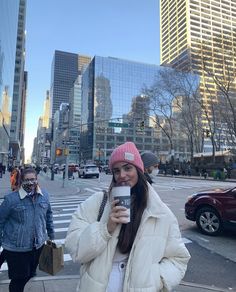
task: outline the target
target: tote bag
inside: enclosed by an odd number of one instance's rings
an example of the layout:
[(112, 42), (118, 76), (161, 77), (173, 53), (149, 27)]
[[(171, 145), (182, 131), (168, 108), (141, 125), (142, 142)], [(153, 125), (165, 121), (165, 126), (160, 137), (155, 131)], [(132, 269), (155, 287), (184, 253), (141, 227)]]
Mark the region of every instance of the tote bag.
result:
[(63, 250), (62, 246), (58, 246), (53, 242), (48, 240), (44, 246), (39, 259), (39, 269), (51, 275), (54, 275), (62, 269), (64, 265), (64, 261)]

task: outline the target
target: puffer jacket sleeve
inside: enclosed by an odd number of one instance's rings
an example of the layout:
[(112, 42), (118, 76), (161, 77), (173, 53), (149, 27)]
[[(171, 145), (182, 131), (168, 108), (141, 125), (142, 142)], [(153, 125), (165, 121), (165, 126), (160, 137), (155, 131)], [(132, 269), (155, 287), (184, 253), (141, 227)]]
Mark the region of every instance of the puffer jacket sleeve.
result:
[(86, 263), (90, 261), (99, 255), (107, 247), (107, 243), (111, 236), (107, 229), (107, 223), (102, 220), (98, 223), (97, 219), (99, 208), (101, 204), (103, 196), (103, 192), (95, 193), (95, 194), (79, 205), (76, 211), (73, 215), (68, 231), (65, 242), (65, 246), (68, 251), (71, 255), (74, 262)]
[(179, 228), (176, 217), (172, 214), (170, 214), (171, 218), (169, 226), (169, 229), (167, 243), (165, 250), (164, 256), (160, 263), (160, 275), (164, 286), (162, 291), (170, 291), (176, 286), (180, 283), (185, 274), (187, 268), (187, 264), (190, 258), (190, 255), (182, 240)]

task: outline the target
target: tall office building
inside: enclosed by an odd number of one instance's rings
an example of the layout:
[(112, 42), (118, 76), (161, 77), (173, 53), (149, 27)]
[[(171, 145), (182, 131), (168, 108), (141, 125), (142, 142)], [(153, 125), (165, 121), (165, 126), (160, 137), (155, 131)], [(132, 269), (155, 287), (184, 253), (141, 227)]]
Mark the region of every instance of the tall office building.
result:
[(44, 105), (42, 119), (42, 127), (47, 128), (49, 128), (50, 111), (50, 101), (49, 90), (47, 90), (46, 93), (46, 98), (44, 102)]
[(24, 127), (24, 106), (26, 82), (27, 77), (24, 71), (25, 27), (26, 0), (1, 0), (0, 3), (0, 162), (6, 164), (8, 161), (8, 155), (9, 153), (9, 163), (13, 163), (13, 160), (19, 163), (22, 158), (23, 142), (22, 140), (24, 135), (23, 127)]
[(12, 112), (11, 120), (10, 137), (10, 144), (9, 149), (12, 154), (16, 159), (16, 164), (21, 164), (24, 160), (24, 151), (23, 147), (24, 142), (25, 112), (26, 97), (27, 87), (27, 74), (24, 70), (25, 66), (25, 32), (26, 10), (26, 0), (20, 0), (19, 5), (18, 17), (17, 36), (16, 46), (15, 61), (15, 66), (14, 85), (13, 89)]
[[(235, 0), (175, 0), (160, 0), (161, 30), (161, 65), (168, 65), (181, 70), (188, 70), (196, 72), (201, 76), (200, 91), (203, 103), (209, 108), (210, 99), (217, 98), (217, 86), (210, 75), (213, 75), (222, 80), (225, 78), (226, 74), (235, 76), (236, 54), (231, 53), (236, 51), (236, 4)], [(203, 124), (206, 128), (209, 126), (203, 116)], [(232, 88), (236, 88), (234, 83)]]
[[(77, 127), (75, 130), (67, 134), (67, 139), (78, 139), (79, 132), (78, 130), (78, 123), (80, 123), (81, 107), (81, 75), (91, 61), (91, 57), (84, 55), (61, 51), (56, 50), (54, 56), (52, 64), (51, 80), (50, 103), (50, 110), (51, 118), (56, 121), (55, 113), (60, 110), (61, 104), (70, 103), (70, 127)], [(52, 155), (51, 160), (54, 161), (55, 159), (55, 147), (65, 147), (60, 144), (63, 139), (57, 135), (65, 135), (61, 132), (56, 132), (53, 130), (53, 139), (51, 155)], [(53, 124), (52, 129), (56, 129)], [(71, 138), (71, 135), (75, 137)], [(76, 153), (78, 152), (76, 149)]]
[[(165, 68), (159, 66), (131, 61), (108, 57), (95, 56), (85, 71), (82, 77), (82, 113), (81, 138), (80, 162), (84, 162), (90, 160), (106, 164), (109, 158), (111, 153), (115, 147), (127, 141), (134, 141), (140, 151), (149, 150), (158, 153), (160, 150), (160, 135), (156, 135), (158, 130), (155, 124), (152, 124), (150, 120), (150, 102), (148, 97), (143, 94), (143, 90), (145, 86), (150, 87), (154, 82), (159, 71)], [(186, 149), (178, 148), (177, 152), (187, 153)], [(180, 143), (177, 141), (176, 145), (180, 145), (184, 147), (184, 142)], [(165, 150), (168, 149), (168, 142), (165, 142)]]
[(53, 119), (54, 114), (60, 107), (61, 103), (69, 103), (69, 93), (73, 86), (75, 81), (78, 76), (84, 69), (91, 59), (90, 57), (68, 52), (60, 51), (56, 50), (54, 54), (51, 71), (51, 84), (50, 99), (51, 103), (50, 108), (51, 112), (51, 116)]
[(79, 73), (78, 60), (78, 54), (77, 54), (55, 50), (51, 71), (51, 81), (50, 98), (51, 96), (50, 103), (51, 103), (50, 108), (52, 118), (57, 110), (59, 110), (61, 103), (69, 103), (69, 93)]

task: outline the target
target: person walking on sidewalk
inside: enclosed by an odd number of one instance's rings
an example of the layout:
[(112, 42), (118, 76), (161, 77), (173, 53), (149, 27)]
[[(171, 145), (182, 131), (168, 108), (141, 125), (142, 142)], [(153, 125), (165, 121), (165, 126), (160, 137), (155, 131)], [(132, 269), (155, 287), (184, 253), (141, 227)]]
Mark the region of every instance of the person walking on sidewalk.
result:
[[(77, 210), (73, 215), (65, 242), (65, 247), (70, 253), (74, 262), (80, 263), (80, 281), (77, 292), (124, 292), (139, 291), (146, 292), (169, 291), (175, 286), (179, 284), (186, 271), (190, 255), (183, 242), (181, 236), (176, 218), (167, 206), (163, 203), (154, 189), (147, 181), (144, 175), (144, 166), (140, 155), (134, 143), (127, 142), (117, 147), (112, 153), (108, 163), (113, 175), (111, 184), (106, 198), (102, 192), (98, 192), (79, 205)], [(118, 205), (119, 201), (112, 198), (112, 193), (116, 184), (128, 184), (131, 189), (131, 209), (130, 222), (127, 223), (128, 214), (126, 207)]]
[(17, 167), (13, 167), (15, 168), (11, 171), (10, 178), (11, 190), (14, 191), (18, 190), (20, 186), (21, 170)]
[(141, 155), (142, 160), (144, 165), (144, 174), (148, 182), (151, 184), (153, 183), (151, 176), (157, 176), (157, 175), (159, 172), (158, 163), (158, 159), (156, 155), (151, 152), (143, 152)]
[(9, 292), (23, 292), (25, 284), (29, 281), (31, 277), (35, 276), (40, 254), (47, 238), (54, 239), (54, 230), (52, 212), (49, 200), (49, 196), (46, 192), (41, 190), (37, 183), (37, 176), (36, 171), (32, 168), (27, 168), (22, 171), (21, 178), (21, 185), (20, 189), (5, 196), (0, 208), (0, 248), (2, 245), (4, 255), (2, 258), (6, 260), (8, 267), (8, 275), (11, 280), (9, 286)]

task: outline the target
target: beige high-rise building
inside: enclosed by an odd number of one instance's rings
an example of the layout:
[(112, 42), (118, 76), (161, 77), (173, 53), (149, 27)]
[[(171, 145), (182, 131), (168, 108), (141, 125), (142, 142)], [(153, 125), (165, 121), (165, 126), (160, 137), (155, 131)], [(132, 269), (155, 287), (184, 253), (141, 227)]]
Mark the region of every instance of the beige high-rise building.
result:
[(235, 72), (236, 62), (236, 33), (236, 0), (160, 0), (160, 12), (161, 30), (160, 34), (161, 40), (161, 65), (167, 65), (182, 70), (192, 71), (197, 73), (201, 76), (200, 87), (200, 92), (204, 103), (209, 106), (209, 100), (217, 96), (217, 87), (211, 76), (216, 76), (221, 80), (227, 76), (231, 77), (236, 76)]
[(46, 93), (46, 98), (44, 102), (44, 106), (42, 120), (42, 127), (49, 128), (49, 124), (50, 112), (50, 101), (49, 90), (47, 90)]

